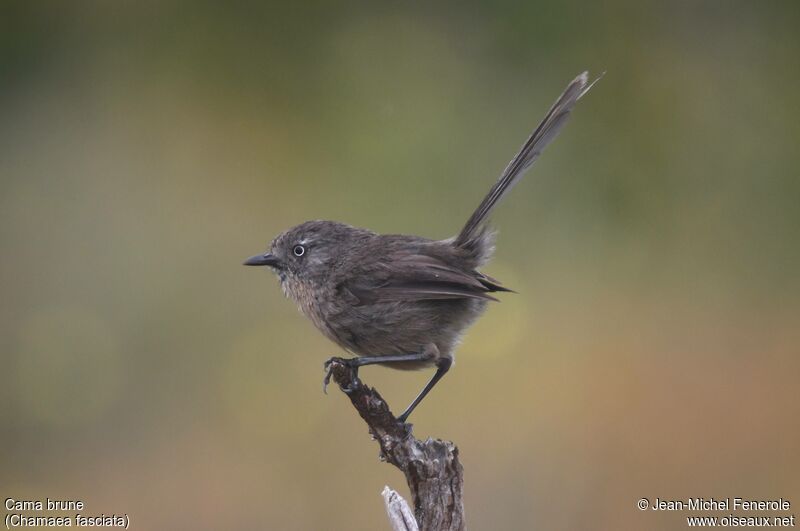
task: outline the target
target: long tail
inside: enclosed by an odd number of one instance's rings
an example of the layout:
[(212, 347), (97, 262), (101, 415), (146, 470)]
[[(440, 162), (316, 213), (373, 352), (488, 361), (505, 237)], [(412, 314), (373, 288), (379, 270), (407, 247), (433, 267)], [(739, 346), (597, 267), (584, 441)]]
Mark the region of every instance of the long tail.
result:
[(526, 141), (519, 152), (509, 163), (497, 181), (468, 220), (454, 242), (455, 246), (471, 249), (482, 246), (478, 240), (483, 240), (487, 233), (483, 223), (496, 205), (509, 190), (517, 183), (524, 173), (536, 160), (544, 149), (556, 136), (566, 122), (574, 105), (599, 79), (588, 83), (588, 72), (583, 72), (570, 83), (545, 116), (543, 120)]

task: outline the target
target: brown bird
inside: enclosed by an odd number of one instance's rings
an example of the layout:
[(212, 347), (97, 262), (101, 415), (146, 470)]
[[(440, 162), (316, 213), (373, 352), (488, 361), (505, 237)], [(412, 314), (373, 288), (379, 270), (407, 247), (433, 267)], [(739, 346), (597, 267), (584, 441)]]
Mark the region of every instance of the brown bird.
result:
[(330, 358), (325, 368), (335, 359), (355, 369), (363, 365), (381, 364), (400, 369), (416, 369), (435, 366), (437, 372), (399, 418), (403, 422), (451, 367), (455, 349), (463, 333), (484, 311), (488, 302), (497, 300), (491, 293), (512, 291), (478, 270), (493, 256), (494, 232), (488, 228), (486, 221), (493, 208), (516, 183), (563, 127), (576, 103), (593, 85), (585, 71), (568, 85), (457, 235), (444, 240), (433, 240), (417, 236), (384, 235), (332, 221), (310, 221), (286, 230), (273, 240), (267, 252), (247, 259), (245, 266), (268, 266), (278, 274), (285, 295), (296, 302), (301, 310), (323, 334), (342, 348), (358, 357), (350, 359)]

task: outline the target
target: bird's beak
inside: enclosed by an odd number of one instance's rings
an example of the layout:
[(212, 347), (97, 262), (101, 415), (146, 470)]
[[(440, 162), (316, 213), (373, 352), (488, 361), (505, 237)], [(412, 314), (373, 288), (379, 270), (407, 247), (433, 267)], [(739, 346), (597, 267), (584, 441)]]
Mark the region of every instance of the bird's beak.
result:
[(246, 260), (242, 265), (251, 266), (268, 266), (278, 268), (281, 266), (281, 262), (279, 258), (274, 255), (270, 253), (264, 253), (266, 254), (256, 255), (251, 257)]

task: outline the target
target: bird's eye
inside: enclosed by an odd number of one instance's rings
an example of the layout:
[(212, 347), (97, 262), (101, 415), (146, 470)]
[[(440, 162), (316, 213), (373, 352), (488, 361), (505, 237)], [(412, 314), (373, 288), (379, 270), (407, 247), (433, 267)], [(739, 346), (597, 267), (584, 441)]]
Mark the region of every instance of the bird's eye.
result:
[(293, 253), (295, 256), (300, 257), (304, 255), (306, 250), (304, 246), (300, 245), (296, 245), (293, 249)]

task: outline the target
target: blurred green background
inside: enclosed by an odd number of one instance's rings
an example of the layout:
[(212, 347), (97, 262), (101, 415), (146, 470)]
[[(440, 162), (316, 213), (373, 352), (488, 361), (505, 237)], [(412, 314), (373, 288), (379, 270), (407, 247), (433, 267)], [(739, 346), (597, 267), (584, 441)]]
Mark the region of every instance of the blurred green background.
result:
[[(273, 276), (240, 265), (282, 230), (310, 218), (334, 219), (377, 230), (441, 238), (453, 235), (567, 82), (584, 69), (608, 74), (579, 105), (569, 125), (494, 216), (500, 234), (496, 259), (485, 270), (520, 293), (503, 297), (466, 336), (453, 371), (414, 415), (415, 434), (455, 440), (466, 470), (466, 511), (471, 529), (683, 529), (686, 513), (640, 513), (637, 499), (707, 497), (787, 498), (800, 508), (800, 358), (800, 178), (798, 2), (419, 3), (289, 2), (3, 2), (0, 26), (0, 229), (2, 288), (0, 310), (0, 494), (20, 499), (83, 499), (88, 514), (129, 513), (132, 529), (387, 529), (380, 491), (385, 483), (407, 494), (401, 473), (377, 460), (378, 450), (342, 393), (321, 394), (322, 361), (339, 353), (283, 297)], [(430, 375), (368, 367), (361, 375), (401, 411)]]

